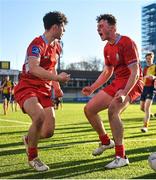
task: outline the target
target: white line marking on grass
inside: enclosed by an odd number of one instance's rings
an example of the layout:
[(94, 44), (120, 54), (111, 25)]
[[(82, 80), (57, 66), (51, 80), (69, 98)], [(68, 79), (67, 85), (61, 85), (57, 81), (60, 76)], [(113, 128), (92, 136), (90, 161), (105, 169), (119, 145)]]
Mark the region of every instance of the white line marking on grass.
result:
[(25, 122), (13, 120), (7, 119), (0, 119), (0, 121), (7, 122), (12, 122), (21, 124), (25, 124), (29, 125), (30, 123), (29, 122)]

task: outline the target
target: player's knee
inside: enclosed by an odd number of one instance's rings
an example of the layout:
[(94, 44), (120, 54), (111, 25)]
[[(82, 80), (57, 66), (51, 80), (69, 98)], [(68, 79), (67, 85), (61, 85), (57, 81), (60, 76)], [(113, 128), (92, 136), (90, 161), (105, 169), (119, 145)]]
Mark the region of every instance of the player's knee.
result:
[(89, 105), (85, 105), (84, 110), (85, 115), (88, 116), (90, 114), (90, 110), (88, 106)]
[(43, 134), (44, 138), (49, 138), (53, 136), (54, 135), (54, 131), (50, 130), (48, 130)]
[(84, 110), (85, 115), (87, 112), (87, 105), (85, 105)]
[(35, 123), (37, 129), (41, 129), (44, 122), (45, 116), (46, 115), (42, 112), (38, 113), (36, 113), (33, 118), (33, 123)]
[(114, 106), (110, 106), (108, 109), (108, 115), (110, 120), (115, 118), (116, 114), (117, 114), (116, 111), (115, 107)]

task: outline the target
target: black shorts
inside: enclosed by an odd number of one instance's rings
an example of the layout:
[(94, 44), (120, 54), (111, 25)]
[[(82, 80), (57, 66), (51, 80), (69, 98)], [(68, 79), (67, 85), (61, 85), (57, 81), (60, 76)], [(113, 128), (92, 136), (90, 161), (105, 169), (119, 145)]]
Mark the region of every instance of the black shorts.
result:
[(14, 95), (11, 95), (10, 100), (10, 101), (12, 104), (15, 100)]
[(149, 86), (148, 88), (148, 86), (144, 86), (143, 92), (142, 92), (141, 96), (140, 101), (145, 101), (147, 99), (153, 100), (154, 96), (154, 87), (153, 86)]
[(10, 94), (4, 94), (3, 92), (2, 96), (3, 102), (6, 98), (8, 102), (9, 100), (10, 102), (10, 98), (11, 98)]

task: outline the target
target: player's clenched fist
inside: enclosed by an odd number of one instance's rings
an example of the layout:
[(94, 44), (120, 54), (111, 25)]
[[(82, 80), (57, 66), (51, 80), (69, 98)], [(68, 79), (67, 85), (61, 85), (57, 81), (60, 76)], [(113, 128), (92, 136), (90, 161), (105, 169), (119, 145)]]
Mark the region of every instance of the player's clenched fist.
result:
[(58, 81), (60, 82), (64, 82), (62, 83), (66, 82), (70, 80), (70, 74), (68, 74), (64, 72), (60, 73), (58, 76)]
[(82, 94), (86, 96), (88, 96), (92, 94), (93, 92), (92, 88), (89, 86), (87, 86), (82, 89)]

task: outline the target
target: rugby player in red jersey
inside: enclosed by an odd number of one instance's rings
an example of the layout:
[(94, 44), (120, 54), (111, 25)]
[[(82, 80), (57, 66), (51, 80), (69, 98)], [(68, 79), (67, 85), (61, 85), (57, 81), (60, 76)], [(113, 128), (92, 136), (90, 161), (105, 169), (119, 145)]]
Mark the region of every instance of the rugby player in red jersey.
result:
[[(129, 37), (120, 35), (121, 34), (116, 33), (116, 19), (113, 15), (109, 14), (104, 14), (97, 17), (97, 29), (98, 33), (103, 41), (107, 40), (108, 41), (104, 49), (104, 53), (105, 65), (103, 71), (96, 81), (90, 86), (85, 87), (82, 89), (82, 93), (87, 96), (91, 95), (93, 92), (107, 82), (112, 76), (114, 73), (114, 79), (111, 84), (107, 86), (98, 92), (86, 105), (84, 109), (85, 114), (88, 120), (99, 136), (100, 141), (99, 147), (92, 152), (94, 156), (102, 154), (106, 149), (113, 148), (115, 147), (115, 159), (107, 165), (105, 167), (109, 169), (118, 168), (129, 164), (128, 158), (126, 157), (123, 139), (123, 134), (124, 130), (120, 116), (122, 112), (126, 109), (129, 104), (139, 97), (142, 91), (143, 87), (142, 74), (141, 69), (139, 64), (139, 60), (137, 48), (135, 43)], [(108, 109), (108, 117), (114, 141), (110, 139), (110, 138), (105, 129), (101, 119), (98, 113), (104, 109)]]
[(24, 62), (22, 73), (21, 73), (19, 82), (15, 88), (15, 93), (14, 91), (15, 98), (24, 112), (28, 114), (32, 120), (32, 123), (30, 127), (27, 135), (22, 138), (26, 147), (26, 151), (28, 156), (28, 162), (31, 167), (38, 171), (45, 171), (50, 168), (40, 160), (38, 156), (38, 147), (37, 149), (39, 139), (44, 138), (48, 138), (52, 136), (54, 132), (55, 126), (55, 115), (52, 101), (51, 100), (51, 93), (52, 81), (56, 81), (55, 86), (58, 86), (58, 91), (60, 90), (60, 94), (63, 94), (59, 88), (59, 82), (66, 82), (70, 79), (69, 75), (63, 72), (57, 75), (55, 68), (56, 62), (56, 56), (61, 53), (61, 48), (59, 42), (62, 36), (65, 31), (65, 25), (67, 24), (67, 20), (66, 16), (62, 13), (57, 11), (46, 13), (46, 15), (43, 18), (43, 20), (45, 31), (42, 35), (34, 39), (30, 44), (27, 49), (25, 63)]

